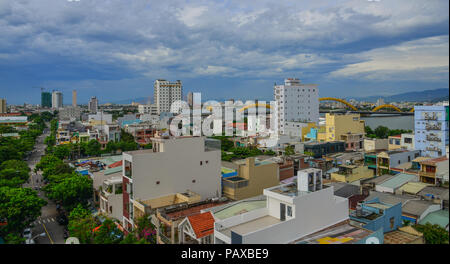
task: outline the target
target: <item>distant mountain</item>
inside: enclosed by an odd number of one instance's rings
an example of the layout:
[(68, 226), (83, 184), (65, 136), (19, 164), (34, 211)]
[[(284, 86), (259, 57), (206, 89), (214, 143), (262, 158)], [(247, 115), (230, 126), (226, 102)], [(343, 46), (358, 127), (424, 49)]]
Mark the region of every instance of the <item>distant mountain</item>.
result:
[(384, 99), (385, 102), (398, 102), (402, 101), (423, 102), (440, 101), (444, 100), (448, 100), (449, 92), (449, 88), (439, 88), (441, 89), (427, 90), (415, 92), (410, 92), (404, 93), (388, 96), (373, 96), (354, 98), (356, 97), (348, 97), (345, 99), (354, 99), (359, 101), (376, 102), (380, 98)]
[(109, 103), (116, 104), (131, 104), (133, 102), (144, 104), (147, 104), (149, 98), (147, 97), (140, 97), (138, 98), (130, 99), (126, 99), (118, 101), (111, 102)]

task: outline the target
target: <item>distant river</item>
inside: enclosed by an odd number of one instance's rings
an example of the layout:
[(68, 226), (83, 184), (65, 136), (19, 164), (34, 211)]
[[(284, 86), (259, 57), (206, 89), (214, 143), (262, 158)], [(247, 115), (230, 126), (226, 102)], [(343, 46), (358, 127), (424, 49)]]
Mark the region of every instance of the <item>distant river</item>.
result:
[(389, 116), (382, 115), (378, 116), (362, 117), (361, 119), (365, 121), (366, 125), (374, 129), (379, 126), (384, 126), (389, 128), (390, 129), (398, 129), (413, 130), (414, 132), (414, 117), (413, 115), (405, 116)]
[[(413, 115), (403, 116), (395, 116), (377, 115), (373, 115), (369, 117), (361, 117), (361, 119), (365, 121), (365, 124), (373, 129), (374, 129), (379, 126), (384, 126), (389, 128), (390, 129), (398, 129), (413, 130), (414, 132), (414, 117)], [(321, 117), (324, 117), (324, 114), (321, 114)]]

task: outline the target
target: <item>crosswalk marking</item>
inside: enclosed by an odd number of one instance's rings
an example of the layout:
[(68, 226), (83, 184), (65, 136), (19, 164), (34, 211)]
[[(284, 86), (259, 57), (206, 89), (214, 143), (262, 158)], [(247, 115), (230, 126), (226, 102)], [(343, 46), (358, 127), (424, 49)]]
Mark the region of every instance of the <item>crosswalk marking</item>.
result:
[(48, 223), (55, 222), (55, 221), (54, 217), (43, 218), (39, 217), (38, 218), (38, 219), (34, 221), (34, 224), (43, 224)]

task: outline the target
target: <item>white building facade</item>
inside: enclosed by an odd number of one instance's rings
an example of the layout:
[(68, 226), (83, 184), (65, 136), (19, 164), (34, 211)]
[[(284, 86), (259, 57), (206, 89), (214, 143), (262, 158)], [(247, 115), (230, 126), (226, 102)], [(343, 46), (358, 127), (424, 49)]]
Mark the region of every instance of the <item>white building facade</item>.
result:
[(53, 91), (52, 94), (52, 108), (57, 109), (64, 107), (63, 106), (63, 97), (62, 92), (58, 91)]
[(267, 198), (266, 207), (240, 214), (215, 222), (214, 227), (214, 244), (285, 244), (341, 222), (349, 218), (348, 211), (348, 200), (334, 195), (334, 191), (333, 187), (326, 187), (322, 185), (322, 171), (317, 169), (306, 169), (299, 172), (297, 176), (298, 182), (278, 186), (270, 188), (264, 190), (264, 194)]
[(446, 155), (446, 147), (449, 143), (449, 106), (414, 106), (415, 114), (414, 113), (415, 130), (415, 138), (414, 147), (421, 151), (422, 156), (437, 157)]
[(316, 84), (302, 84), (299, 79), (293, 78), (287, 78), (284, 85), (274, 85), (274, 99), (278, 104), (278, 129), (280, 134), (286, 134), (287, 130), (286, 128), (290, 126), (288, 122), (295, 122), (296, 124), (312, 122), (317, 123), (319, 120), (319, 104), (318, 89)]
[(182, 100), (182, 84), (180, 80), (172, 82), (166, 80), (160, 79), (155, 81), (154, 86), (154, 102), (157, 108), (157, 114), (164, 112), (170, 112), (171, 106), (174, 102)]
[(89, 112), (93, 113), (97, 113), (98, 109), (98, 99), (95, 97), (91, 97), (90, 101), (89, 102), (88, 108)]

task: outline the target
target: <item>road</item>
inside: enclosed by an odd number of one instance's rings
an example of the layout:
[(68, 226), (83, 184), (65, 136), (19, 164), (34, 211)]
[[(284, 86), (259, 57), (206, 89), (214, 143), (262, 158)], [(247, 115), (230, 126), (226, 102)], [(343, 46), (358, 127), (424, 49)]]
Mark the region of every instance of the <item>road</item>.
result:
[(65, 240), (63, 236), (64, 232), (63, 226), (59, 225), (56, 219), (57, 219), (58, 213), (56, 209), (56, 204), (47, 198), (44, 192), (40, 190), (44, 185), (42, 176), (40, 173), (36, 174), (34, 172), (34, 167), (40, 160), (41, 156), (45, 154), (45, 148), (44, 139), (50, 134), (48, 127), (44, 132), (44, 134), (38, 137), (35, 147), (27, 162), (31, 170), (31, 175), (29, 183), (24, 184), (23, 187), (29, 187), (37, 190), (40, 197), (46, 200), (48, 204), (41, 209), (41, 215), (32, 225), (32, 232), (33, 236), (45, 233), (45, 237), (38, 237), (34, 239), (37, 244), (64, 244)]

